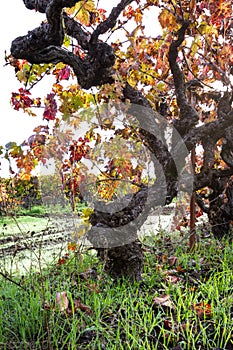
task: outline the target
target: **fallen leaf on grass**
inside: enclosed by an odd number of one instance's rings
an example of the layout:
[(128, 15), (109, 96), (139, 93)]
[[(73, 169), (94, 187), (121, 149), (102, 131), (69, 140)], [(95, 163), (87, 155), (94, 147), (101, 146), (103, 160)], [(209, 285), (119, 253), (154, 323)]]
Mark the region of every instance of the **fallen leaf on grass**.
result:
[(168, 330), (172, 330), (172, 322), (166, 319), (163, 320), (164, 328)]
[(199, 303), (191, 305), (191, 309), (195, 311), (195, 312), (199, 318), (208, 317), (212, 317), (212, 308), (210, 304), (202, 302)]
[(176, 271), (180, 273), (185, 273), (187, 270), (181, 266), (179, 264), (176, 268)]
[(58, 292), (56, 295), (56, 302), (59, 307), (62, 312), (66, 310), (68, 308), (69, 302), (67, 295), (67, 293), (65, 292)]
[(178, 261), (178, 258), (175, 256), (170, 256), (168, 259), (168, 263), (170, 267), (171, 265), (171, 267), (175, 265), (177, 265)]
[(163, 307), (167, 307), (173, 309), (174, 307), (174, 305), (170, 298), (170, 295), (163, 295), (156, 297), (152, 300), (154, 301), (154, 306), (157, 307), (161, 306)]
[(172, 284), (175, 284), (181, 280), (179, 277), (173, 275), (169, 275), (166, 277), (166, 281)]
[(163, 271), (163, 275), (165, 276), (165, 280), (170, 283), (173, 284), (175, 284), (182, 280), (181, 279), (180, 277), (176, 276), (177, 272), (177, 271), (173, 269), (174, 270), (169, 270)]
[(82, 303), (80, 299), (75, 299), (74, 302), (74, 306), (75, 312), (77, 309), (81, 309), (79, 310), (86, 312), (89, 316), (91, 313), (91, 308), (86, 305)]
[(91, 311), (91, 308), (86, 305), (82, 303), (80, 299), (74, 299), (73, 302), (73, 307), (71, 306), (66, 292), (58, 292), (56, 295), (56, 304), (58, 305), (61, 312), (68, 315), (71, 315), (78, 310), (80, 310), (84, 312), (89, 315), (90, 315)]

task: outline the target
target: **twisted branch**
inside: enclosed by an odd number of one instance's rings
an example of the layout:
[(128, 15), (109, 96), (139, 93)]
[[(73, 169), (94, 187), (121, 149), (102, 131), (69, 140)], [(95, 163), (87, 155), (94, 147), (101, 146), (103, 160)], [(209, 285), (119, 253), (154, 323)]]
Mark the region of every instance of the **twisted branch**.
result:
[[(27, 35), (16, 38), (12, 43), (11, 48), (11, 52), (14, 57), (18, 59), (25, 59), (32, 63), (42, 64), (43, 63), (55, 63), (62, 62), (72, 67), (80, 85), (84, 88), (88, 89), (93, 86), (109, 83), (113, 82), (111, 68), (114, 64), (115, 58), (113, 50), (111, 46), (97, 40), (95, 45), (90, 45), (87, 34), (81, 28), (80, 24), (71, 19), (65, 14), (62, 13), (64, 7), (72, 7), (79, 1), (75, 0), (52, 0), (48, 1), (24, 0), (25, 4), (27, 8), (31, 9), (35, 8), (46, 13), (47, 23), (42, 23), (40, 27), (28, 32)], [(69, 35), (74, 36), (78, 41), (81, 47), (88, 51), (85, 59), (83, 60), (71, 52), (61, 47), (64, 39), (64, 32), (62, 22), (64, 17), (65, 29)]]
[(121, 13), (125, 8), (126, 6), (130, 4), (133, 0), (121, 0), (121, 1), (117, 6), (113, 8), (108, 18), (104, 21), (99, 24), (92, 34), (90, 42), (91, 44), (95, 44), (97, 41), (98, 37), (102, 34), (106, 33), (108, 30), (113, 28), (116, 24), (118, 18)]
[(186, 135), (189, 130), (196, 125), (199, 120), (199, 116), (196, 110), (191, 105), (188, 101), (186, 93), (186, 86), (184, 80), (184, 76), (177, 62), (178, 54), (178, 49), (184, 40), (186, 31), (189, 26), (189, 21), (185, 21), (177, 33), (178, 39), (172, 42), (169, 49), (168, 58), (169, 62), (171, 71), (172, 72), (175, 86), (175, 90), (177, 99), (177, 103), (180, 110), (180, 118), (174, 122), (174, 126), (180, 134), (182, 136)]

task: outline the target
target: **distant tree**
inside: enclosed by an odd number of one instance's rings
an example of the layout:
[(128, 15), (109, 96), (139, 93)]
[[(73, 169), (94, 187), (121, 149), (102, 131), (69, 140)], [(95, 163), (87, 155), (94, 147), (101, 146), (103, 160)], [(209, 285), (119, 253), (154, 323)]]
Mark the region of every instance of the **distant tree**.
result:
[(7, 215), (7, 213), (12, 212), (12, 209), (15, 210), (15, 203), (12, 199), (8, 192), (7, 184), (5, 180), (6, 179), (0, 179), (0, 216)]
[[(28, 172), (33, 165), (33, 157), (45, 162), (47, 141), (54, 135), (54, 155), (61, 151), (57, 129), (64, 122), (76, 126), (88, 118), (82, 111), (97, 104), (97, 120), (87, 133), (69, 147), (69, 156), (63, 168), (66, 181), (71, 168), (80, 186), (87, 181), (85, 161), (92, 151), (92, 143), (104, 146), (104, 138), (96, 128), (113, 133), (111, 141), (118, 140), (119, 147), (105, 149), (97, 157), (108, 156), (108, 162), (95, 179), (96, 189), (99, 196), (89, 220), (92, 225), (87, 237), (107, 260), (106, 266), (113, 275), (139, 279), (142, 271), (143, 253), (136, 234), (149, 212), (149, 207), (171, 203), (179, 191), (180, 174), (176, 166), (183, 168), (188, 157), (197, 147), (201, 148), (195, 159), (193, 181), (189, 178), (188, 182), (192, 182), (198, 205), (208, 214), (213, 234), (217, 239), (231, 234), (230, 224), (233, 217), (233, 189), (231, 177), (233, 173), (233, 114), (232, 107), (233, 43), (232, 0), (186, 1), (146, 0), (142, 1), (122, 0), (108, 13), (92, 0), (23, 0), (26, 7), (46, 14), (46, 21), (26, 35), (13, 39), (10, 56), (6, 60), (15, 68), (16, 78), (25, 85), (12, 95), (11, 101), (13, 108), (33, 114), (32, 108), (43, 108), (43, 117), (50, 127), (39, 126), (35, 130), (34, 141), (28, 144), (27, 154), (8, 150), (9, 155), (16, 158), (21, 169)], [(157, 160), (154, 164), (155, 181), (151, 184), (144, 181), (142, 169), (133, 164), (133, 159), (125, 156), (130, 148), (122, 145), (121, 140), (135, 142), (138, 151), (147, 149)], [(113, 103), (124, 102), (128, 109), (126, 115), (133, 115), (134, 120), (125, 118), (120, 129), (113, 116), (119, 117), (116, 112), (104, 116), (99, 112), (103, 103)], [(31, 88), (49, 74), (56, 80), (44, 99), (31, 97)], [(122, 199), (127, 205), (118, 210), (112, 189), (118, 190), (120, 184), (128, 182), (132, 187)], [(158, 10), (158, 20), (155, 16), (153, 24), (161, 26), (161, 35), (155, 36), (152, 25), (150, 35), (145, 33), (146, 18), (152, 9)], [(112, 247), (107, 237), (110, 231), (114, 238), (118, 237), (119, 243)], [(168, 145), (166, 134), (169, 125), (174, 128)], [(125, 227), (131, 237), (131, 242), (125, 242)], [(126, 150), (121, 156), (114, 157), (114, 151)], [(181, 144), (187, 148), (187, 155), (181, 153)], [(162, 170), (165, 179), (166, 189), (160, 175)], [(118, 35), (116, 40), (111, 39), (113, 33)], [(164, 203), (159, 200), (163, 197), (166, 190)], [(63, 83), (70, 79), (70, 86)], [(147, 164), (141, 156), (143, 166)]]
[(40, 184), (39, 180), (37, 176), (32, 176), (27, 180), (26, 180), (19, 178), (15, 180), (15, 184), (16, 194), (19, 200), (21, 205), (25, 208), (31, 210), (33, 205), (39, 205), (42, 203), (41, 200), (41, 193)]
[(3, 214), (8, 215), (13, 215), (22, 207), (27, 209), (31, 209), (33, 205), (37, 205), (41, 204), (41, 193), (39, 181), (36, 176), (32, 176), (27, 179), (23, 179), (17, 176), (12, 178), (0, 178), (0, 207)]
[(59, 175), (56, 171), (54, 174), (46, 175), (41, 175), (39, 178), (41, 193), (41, 200), (44, 205), (53, 206), (60, 204), (63, 208), (68, 202), (69, 201), (65, 198), (65, 194), (62, 189), (62, 185), (61, 180)]

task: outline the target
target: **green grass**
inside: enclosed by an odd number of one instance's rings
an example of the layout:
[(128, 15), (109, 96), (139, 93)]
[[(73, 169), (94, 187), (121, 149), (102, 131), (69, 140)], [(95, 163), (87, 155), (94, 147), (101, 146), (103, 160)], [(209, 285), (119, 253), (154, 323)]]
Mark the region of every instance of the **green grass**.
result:
[[(46, 206), (47, 205), (35, 205), (31, 208), (29, 209), (24, 209), (23, 207), (19, 208), (17, 212), (17, 216), (23, 216), (21, 215), (28, 216), (41, 216), (48, 215), (52, 213), (56, 213), (63, 214), (72, 213), (72, 209), (68, 202), (65, 206), (63, 206), (59, 204)], [(86, 207), (86, 203), (77, 203), (76, 206), (76, 213), (81, 213), (82, 209)]]
[[(31, 231), (39, 232), (47, 228), (52, 223), (49, 219), (51, 214), (51, 219), (54, 215), (58, 214), (59, 216), (68, 214), (72, 218), (72, 212), (71, 207), (67, 205), (64, 209), (59, 205), (47, 207), (45, 206), (34, 206), (30, 209), (26, 209), (20, 208), (14, 216), (10, 215), (6, 216), (0, 216), (0, 236), (9, 234), (16, 235)], [(84, 203), (77, 204), (76, 214), (81, 213), (82, 209), (86, 207)]]
[[(143, 277), (141, 282), (130, 283), (126, 280), (115, 282), (105, 274), (95, 255), (90, 253), (83, 256), (73, 252), (66, 263), (61, 265), (57, 264), (23, 278), (18, 276), (12, 277), (16, 284), (5, 279), (1, 279), (0, 304), (0, 349), (41, 350), (79, 350), (86, 349), (91, 350), (100, 349), (115, 350), (190, 349), (211, 350), (215, 348), (233, 350), (233, 271), (232, 244), (228, 242), (202, 241), (193, 253), (188, 252), (188, 243), (184, 239), (181, 246), (177, 237), (171, 237), (164, 234), (149, 240), (145, 246), (145, 260)], [(69, 300), (69, 311), (62, 312), (56, 301), (56, 293), (66, 292)], [(166, 302), (159, 304), (157, 297)]]
[(7, 234), (14, 235), (21, 234), (30, 231), (34, 231), (39, 232), (43, 230), (48, 227), (48, 217), (23, 216), (13, 217), (5, 216), (7, 217), (1, 217), (0, 220), (0, 236), (5, 235), (9, 235)]

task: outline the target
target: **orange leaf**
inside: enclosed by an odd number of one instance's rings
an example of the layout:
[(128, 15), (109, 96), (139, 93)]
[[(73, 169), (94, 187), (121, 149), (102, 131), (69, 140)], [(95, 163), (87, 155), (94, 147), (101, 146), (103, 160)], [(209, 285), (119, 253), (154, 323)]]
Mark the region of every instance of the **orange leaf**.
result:
[(66, 254), (66, 255), (59, 259), (58, 261), (58, 265), (61, 265), (66, 263), (69, 256), (69, 254)]
[(199, 303), (191, 305), (191, 309), (195, 311), (195, 312), (199, 318), (206, 317), (211, 317), (212, 315), (212, 308), (210, 304), (202, 302)]
[(75, 251), (77, 247), (77, 243), (76, 242), (72, 243), (69, 242), (68, 245), (68, 251)]
[(61, 258), (58, 260), (58, 264), (61, 265), (66, 263), (66, 259)]
[(175, 30), (175, 29), (177, 26), (176, 17), (166, 9), (163, 9), (159, 16), (158, 17), (160, 24), (162, 28), (166, 28), (170, 30)]
[(186, 272), (186, 268), (185, 270), (181, 265), (179, 265), (176, 267), (176, 271), (182, 273)]

